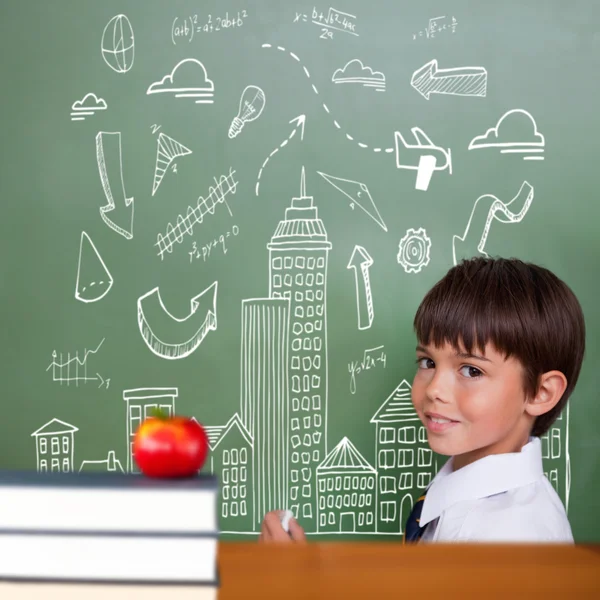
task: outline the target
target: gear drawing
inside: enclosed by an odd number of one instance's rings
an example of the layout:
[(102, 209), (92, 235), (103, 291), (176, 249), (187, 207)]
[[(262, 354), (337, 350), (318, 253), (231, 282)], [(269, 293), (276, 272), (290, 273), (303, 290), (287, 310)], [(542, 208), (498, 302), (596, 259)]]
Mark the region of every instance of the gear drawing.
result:
[(400, 241), (397, 259), (407, 273), (416, 273), (420, 272), (422, 268), (428, 265), (430, 261), (430, 255), (431, 241), (423, 227), (416, 230), (411, 227)]

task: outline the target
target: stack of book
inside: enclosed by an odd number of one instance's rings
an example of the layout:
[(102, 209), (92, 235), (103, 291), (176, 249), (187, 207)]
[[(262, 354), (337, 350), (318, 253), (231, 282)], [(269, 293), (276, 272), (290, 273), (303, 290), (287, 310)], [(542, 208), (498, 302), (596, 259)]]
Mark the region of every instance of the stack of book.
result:
[(167, 586), (176, 585), (177, 593), (172, 597), (184, 599), (187, 588), (195, 599), (215, 598), (218, 585), (217, 559), (218, 537), (218, 521), (217, 514), (218, 484), (216, 476), (203, 474), (183, 479), (152, 479), (140, 475), (108, 473), (42, 473), (19, 471), (0, 471), (0, 579), (18, 583), (0, 583), (0, 596), (9, 598), (7, 585), (24, 592), (28, 581), (39, 592), (39, 582), (62, 582), (60, 594), (61, 599), (73, 597), (91, 598), (94, 591), (109, 585), (111, 599), (118, 597), (113, 594), (122, 588), (124, 597), (134, 598), (136, 589), (143, 591), (145, 598), (153, 597), (151, 590), (164, 596)]

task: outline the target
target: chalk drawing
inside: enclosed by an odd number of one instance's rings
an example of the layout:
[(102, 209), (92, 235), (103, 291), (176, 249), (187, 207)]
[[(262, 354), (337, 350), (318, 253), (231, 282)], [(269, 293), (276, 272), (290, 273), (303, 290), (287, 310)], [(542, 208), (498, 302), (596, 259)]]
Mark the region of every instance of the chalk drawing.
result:
[(218, 282), (216, 281), (190, 301), (190, 313), (182, 318), (175, 317), (165, 308), (158, 286), (151, 290), (138, 299), (138, 326), (143, 339), (150, 350), (156, 355), (162, 358), (173, 360), (187, 357), (198, 348), (208, 333), (217, 329), (217, 292)]
[[(272, 48), (287, 54), (294, 60), (300, 64), (307, 79), (311, 82), (311, 76), (306, 66), (303, 66), (298, 56), (292, 52), (281, 46), (275, 46), (265, 43), (267, 44), (262, 44), (262, 48), (270, 49)], [(357, 144), (361, 148), (366, 149), (370, 149), (374, 152), (378, 153), (382, 152), (391, 153), (395, 151), (393, 147), (384, 148), (380, 147), (371, 147), (367, 144), (358, 141), (346, 131), (345, 137), (349, 140)], [(332, 119), (334, 126), (341, 132), (342, 128), (337, 120)], [(331, 116), (331, 113), (329, 108), (323, 101), (322, 106), (326, 113)], [(319, 96), (319, 92), (315, 84), (312, 83), (312, 89), (317, 96)]]
[(164, 258), (164, 252), (172, 253), (174, 243), (182, 243), (184, 235), (190, 235), (195, 225), (203, 222), (204, 218), (207, 214), (213, 215), (218, 204), (225, 203), (231, 215), (231, 212), (225, 198), (229, 193), (234, 194), (238, 183), (234, 178), (235, 170), (230, 168), (228, 175), (222, 175), (218, 181), (215, 177), (215, 187), (210, 186), (209, 193), (206, 198), (200, 196), (195, 207), (190, 205), (187, 210), (186, 216), (178, 215), (175, 227), (170, 222), (167, 226), (164, 237), (161, 232), (157, 236), (158, 255)]
[(100, 471), (124, 473), (126, 472), (121, 463), (117, 458), (114, 450), (110, 450), (106, 459), (98, 460), (83, 460), (80, 466), (79, 472), (89, 472)]
[(478, 198), (475, 202), (464, 232), (462, 236), (453, 235), (453, 261), (455, 266), (463, 258), (468, 258), (480, 254), (486, 256), (485, 247), (491, 225), (495, 221), (503, 223), (517, 223), (523, 220), (533, 200), (534, 194), (534, 189), (528, 182), (524, 181), (515, 197), (505, 203), (492, 194), (486, 194)]
[(376, 91), (384, 92), (386, 85), (385, 75), (379, 71), (375, 71), (369, 67), (364, 65), (360, 59), (352, 59), (342, 68), (338, 69), (333, 73), (332, 82), (336, 84), (357, 84), (372, 88)]
[(108, 204), (100, 208), (100, 213), (103, 220), (111, 229), (129, 240), (133, 238), (134, 198), (127, 198), (123, 178), (123, 172), (121, 142), (121, 132), (99, 132), (96, 137), (96, 157), (102, 185)]
[(89, 356), (97, 354), (105, 339), (104, 337), (95, 349), (91, 350), (84, 349), (83, 358), (79, 358), (79, 353), (77, 350), (72, 356), (70, 352), (65, 357), (63, 353), (58, 354), (55, 349), (52, 354), (52, 361), (45, 371), (52, 370), (52, 381), (69, 386), (73, 383), (78, 387), (80, 383), (85, 384), (89, 382), (97, 382), (100, 389), (104, 386), (108, 390), (110, 383), (110, 378), (104, 379), (97, 371), (94, 375), (88, 376), (88, 364)]
[(134, 61), (135, 46), (133, 29), (127, 16), (122, 13), (113, 17), (107, 24), (104, 29), (101, 42), (101, 48), (102, 56), (106, 64), (117, 73), (126, 73), (132, 68)]
[(194, 58), (189, 58), (180, 61), (173, 69), (170, 74), (165, 75), (162, 79), (155, 82), (150, 85), (147, 90), (147, 95), (161, 93), (171, 94), (178, 98), (193, 98), (195, 103), (200, 104), (212, 104), (214, 101), (214, 84), (212, 80), (208, 78), (207, 72), (202, 62)]
[(87, 233), (82, 230), (80, 244), (75, 291), (75, 298), (81, 302), (88, 303), (99, 301), (109, 292), (113, 284), (113, 279), (97, 249)]
[(396, 155), (396, 166), (400, 169), (417, 170), (415, 189), (422, 191), (427, 190), (434, 171), (448, 170), (450, 175), (452, 174), (452, 163), (450, 147), (446, 150), (434, 144), (420, 127), (413, 127), (411, 131), (416, 141), (415, 144), (408, 143), (400, 132), (395, 131)]
[(482, 67), (464, 67), (439, 69), (437, 60), (433, 59), (415, 71), (411, 77), (411, 86), (428, 101), (431, 94), (438, 94), (482, 97), (486, 97), (487, 81), (487, 70)]
[(369, 270), (374, 261), (365, 248), (356, 244), (353, 251), (347, 267), (349, 269), (354, 269), (357, 312), (358, 318), (358, 329), (362, 330), (370, 328), (373, 322), (374, 316), (374, 311), (372, 294), (370, 281)]
[(30, 435), (35, 438), (36, 444), (36, 468), (38, 472), (69, 472), (73, 471), (74, 455), (74, 433), (80, 430), (75, 426), (56, 418), (52, 419)]
[(78, 100), (72, 103), (70, 116), (72, 121), (82, 121), (86, 119), (86, 117), (94, 115), (96, 111), (107, 109), (107, 104), (105, 100), (97, 97), (94, 93), (87, 93), (82, 100)]
[(501, 153), (520, 153), (524, 160), (545, 160), (541, 155), (544, 151), (545, 143), (544, 135), (538, 131), (536, 122), (530, 113), (523, 109), (514, 109), (505, 113), (494, 127), (488, 129), (485, 134), (473, 138), (469, 145), (468, 150), (487, 148), (499, 148)]
[(387, 227), (380, 214), (378, 209), (373, 200), (366, 184), (356, 181), (337, 177), (321, 172), (317, 171), (325, 180), (352, 201), (350, 206), (353, 210), (355, 204), (387, 233)]
[(296, 133), (299, 128), (300, 130), (300, 140), (303, 141), (304, 129), (306, 119), (306, 115), (299, 115), (299, 116), (289, 121), (289, 123), (295, 123), (295, 127), (287, 138), (268, 155), (262, 164), (259, 170), (255, 187), (255, 195), (258, 196), (259, 194), (260, 180), (263, 172), (271, 158), (281, 149), (286, 146)]
[(158, 137), (157, 142), (157, 154), (154, 174), (154, 178), (152, 192), (152, 196), (154, 196), (166, 173), (169, 167), (176, 158), (188, 155), (192, 153), (192, 151), (177, 141), (161, 132)]
[(139, 473), (133, 454), (133, 444), (137, 429), (146, 418), (150, 417), (155, 409), (159, 409), (168, 416), (176, 415), (175, 400), (178, 396), (178, 387), (143, 387), (142, 388), (124, 389), (123, 394), (123, 399), (126, 403), (126, 413), (125, 418), (126, 422), (127, 462), (127, 473)]
[(402, 265), (404, 269), (407, 273), (419, 273), (430, 261), (430, 255), (431, 241), (423, 227), (417, 230), (410, 228), (399, 242), (399, 251), (397, 257), (398, 263)]
[(241, 131), (245, 124), (256, 120), (262, 113), (264, 109), (266, 101), (264, 91), (260, 88), (253, 85), (249, 85), (244, 90), (240, 98), (238, 113), (231, 122), (228, 134), (228, 138), (235, 138)]

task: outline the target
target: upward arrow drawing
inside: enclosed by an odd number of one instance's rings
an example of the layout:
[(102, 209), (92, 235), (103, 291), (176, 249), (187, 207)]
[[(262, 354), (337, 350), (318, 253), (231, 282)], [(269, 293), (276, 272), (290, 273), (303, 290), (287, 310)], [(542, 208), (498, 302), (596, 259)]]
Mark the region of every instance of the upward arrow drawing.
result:
[(96, 149), (97, 161), (102, 185), (108, 204), (100, 208), (101, 217), (109, 227), (127, 239), (132, 239), (133, 233), (134, 198), (127, 198), (124, 186), (123, 175), (121, 143), (121, 132), (99, 132), (96, 137)]
[(358, 323), (358, 328), (362, 330), (370, 328), (373, 322), (374, 316), (374, 311), (369, 272), (369, 268), (375, 262), (363, 246), (356, 245), (353, 251), (349, 262), (347, 266), (348, 269), (354, 269), (355, 275), (355, 281)]
[(483, 195), (476, 200), (464, 232), (462, 236), (453, 235), (453, 259), (455, 266), (461, 258), (468, 258), (481, 254), (487, 257), (485, 246), (491, 225), (494, 220), (505, 223), (513, 223), (520, 222), (526, 214), (532, 202), (534, 195), (534, 189), (528, 182), (524, 181), (515, 197), (507, 203), (503, 202), (492, 194)]
[(487, 70), (482, 67), (466, 67), (443, 69), (438, 69), (438, 61), (434, 59), (414, 72), (411, 79), (411, 84), (425, 99), (429, 100), (430, 94), (435, 93), (451, 95), (472, 96), (486, 96), (487, 78)]

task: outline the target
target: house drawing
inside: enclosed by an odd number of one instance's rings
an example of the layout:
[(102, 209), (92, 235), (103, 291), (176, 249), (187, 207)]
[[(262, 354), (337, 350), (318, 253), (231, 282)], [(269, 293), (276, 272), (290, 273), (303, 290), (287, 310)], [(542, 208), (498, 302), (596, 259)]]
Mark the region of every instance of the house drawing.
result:
[(139, 473), (133, 457), (133, 443), (136, 431), (142, 421), (152, 415), (152, 410), (158, 408), (165, 412), (169, 416), (175, 414), (175, 399), (178, 395), (178, 388), (136, 388), (123, 391), (123, 400), (127, 403), (126, 414), (127, 465), (127, 472), (134, 473)]
[(255, 490), (249, 485), (253, 480), (253, 441), (248, 431), (242, 422), (238, 413), (235, 413), (224, 426), (204, 426), (209, 442), (209, 459), (206, 464), (210, 473), (220, 473), (219, 518), (219, 532), (224, 533), (247, 530), (248, 515), (253, 514), (254, 508), (254, 496)]
[(36, 460), (38, 472), (68, 472), (73, 471), (74, 443), (74, 433), (78, 431), (78, 428), (59, 419), (54, 418), (30, 435), (36, 439)]
[[(316, 469), (318, 533), (374, 533), (376, 529), (377, 493), (377, 472), (358, 451), (348, 438), (344, 437)], [(310, 477), (309, 471), (306, 476)]]
[(430, 482), (435, 470), (432, 451), (428, 446), (426, 429), (421, 423), (411, 401), (411, 385), (404, 379), (377, 410), (370, 422), (376, 424), (376, 469), (378, 473), (378, 514), (377, 533), (402, 533), (404, 524), (418, 495)]

